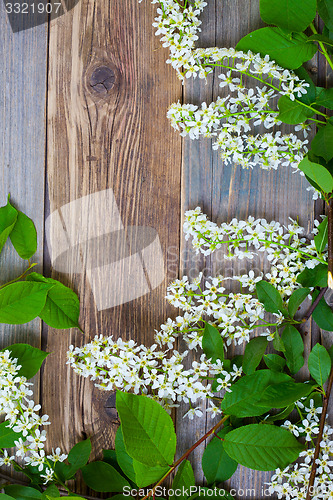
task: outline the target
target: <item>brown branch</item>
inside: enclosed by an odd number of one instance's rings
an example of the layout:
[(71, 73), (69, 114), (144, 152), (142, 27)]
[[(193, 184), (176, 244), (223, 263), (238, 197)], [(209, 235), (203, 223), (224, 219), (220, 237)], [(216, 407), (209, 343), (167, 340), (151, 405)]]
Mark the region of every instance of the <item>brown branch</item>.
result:
[(318, 305), (321, 299), (327, 291), (328, 287), (325, 287), (321, 289), (318, 295), (311, 306), (306, 314), (303, 319), (305, 323), (308, 319), (309, 319)]
[(203, 442), (209, 437), (214, 434), (217, 429), (230, 417), (227, 415), (212, 428), (203, 436), (188, 450), (176, 461), (166, 474), (162, 477), (142, 500), (145, 500), (152, 496), (154, 497), (156, 488), (179, 466), (181, 462), (188, 458), (189, 455)]
[(320, 451), (320, 444), (322, 439), (328, 407), (329, 400), (332, 388), (333, 382), (333, 367), (332, 367), (329, 378), (328, 385), (325, 395), (323, 399), (323, 406), (322, 411), (316, 445), (313, 460), (309, 481), (307, 493), (306, 500), (310, 500), (312, 496), (312, 491), (315, 479), (316, 474), (317, 466), (316, 460), (318, 459)]
[(333, 198), (331, 198), (328, 202), (328, 287), (332, 289), (333, 289)]

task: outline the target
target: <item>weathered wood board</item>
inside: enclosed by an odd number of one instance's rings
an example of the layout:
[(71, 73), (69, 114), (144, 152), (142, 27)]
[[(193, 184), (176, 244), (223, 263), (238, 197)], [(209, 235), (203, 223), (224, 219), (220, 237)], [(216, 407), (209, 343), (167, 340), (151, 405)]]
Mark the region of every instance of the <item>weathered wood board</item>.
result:
[[(218, 223), (234, 218), (244, 219), (251, 215), (281, 222), (287, 224), (289, 217), (295, 218), (299, 215), (300, 222), (308, 231), (312, 230), (315, 213), (315, 206), (310, 193), (306, 191), (306, 182), (297, 174), (293, 174), (291, 169), (281, 167), (278, 171), (264, 172), (259, 169), (243, 170), (236, 166), (224, 165), (217, 152), (211, 150), (211, 141), (207, 139), (193, 141), (186, 139), (184, 146), (183, 164), (182, 211), (194, 208), (199, 205), (212, 220)], [(245, 3), (241, 0), (210, 1), (203, 14), (202, 32), (198, 44), (202, 46), (235, 47), (242, 36), (260, 27), (259, 0), (251, 0)], [(225, 483), (225, 487), (235, 489), (237, 498), (265, 498), (265, 485), (271, 474), (254, 471), (239, 466), (232, 479)], [(182, 240), (182, 249), (187, 258), (183, 265), (184, 273), (194, 275), (203, 269), (210, 275), (222, 274), (228, 276), (234, 263), (220, 261), (217, 255), (213, 255), (207, 259), (198, 259), (191, 247), (191, 243)], [(185, 101), (197, 104), (204, 102), (208, 104), (218, 96), (225, 96), (227, 91), (220, 89), (218, 85), (219, 81), (216, 72), (208, 78), (208, 83), (197, 81), (186, 81), (185, 90)], [(177, 423), (178, 433), (182, 436), (179, 455), (186, 451), (194, 440), (205, 434), (212, 426), (210, 417), (198, 419), (189, 425), (182, 421), (182, 416), (178, 415)], [(194, 465), (196, 476), (200, 481), (204, 480), (201, 464), (201, 458), (204, 444), (194, 452)], [(307, 325), (309, 332), (306, 338), (307, 349), (318, 341), (318, 331)], [(243, 262), (241, 268), (248, 271), (251, 264)], [(317, 213), (322, 213), (323, 207), (319, 201)], [(313, 61), (313, 68), (317, 71), (317, 61)]]
[[(13, 33), (2, 1), (0, 7), (0, 31), (1, 35), (0, 54), (1, 59), (0, 80), (0, 152), (0, 206), (6, 205), (7, 194), (11, 193), (11, 202), (34, 219), (38, 233), (38, 248), (34, 261), (39, 263), (37, 270), (41, 272), (43, 261), (44, 193), (45, 175), (45, 156), (46, 138), (45, 121), (47, 62), (47, 26), (40, 26), (36, 29)], [(28, 343), (41, 348), (41, 320), (35, 320), (27, 325), (0, 325), (1, 348), (14, 343)], [(1, 253), (0, 269), (1, 283), (8, 281), (18, 276), (28, 267), (28, 263), (19, 258), (9, 241)], [(40, 395), (40, 375), (35, 375), (34, 380), (34, 396), (38, 402)]]
[[(100, 191), (111, 189), (119, 212), (111, 217), (119, 218), (125, 228), (133, 226), (150, 227), (158, 232), (165, 261), (173, 252), (179, 253), (181, 140), (170, 128), (166, 118), (168, 104), (181, 97), (181, 84), (172, 70), (165, 63), (165, 57), (152, 28), (154, 8), (150, 3), (140, 4), (131, 0), (102, 1), (82, 1), (68, 14), (51, 22), (49, 52), (47, 178), (51, 214), (60, 209), (65, 219), (64, 205)], [(81, 324), (86, 334), (48, 331), (45, 347), (53, 353), (47, 360), (43, 383), (43, 405), (55, 424), (48, 430), (52, 445), (60, 444), (66, 450), (85, 435), (92, 436), (94, 456), (101, 456), (101, 448), (111, 448), (117, 427), (113, 421), (114, 410), (108, 394), (95, 389), (93, 383), (78, 376), (66, 365), (66, 352), (71, 342), (80, 345), (97, 335), (112, 335), (126, 339), (132, 338), (141, 343), (152, 343), (154, 331), (171, 311), (164, 299), (166, 283), (178, 276), (178, 265), (169, 268), (162, 285), (135, 300), (104, 310), (97, 311), (92, 289), (95, 295), (104, 290), (110, 295), (120, 276), (98, 276), (96, 285), (96, 268), (91, 272), (73, 273), (68, 261), (69, 274), (60, 277), (76, 287), (82, 302)], [(69, 234), (78, 220), (71, 213), (65, 222)], [(82, 238), (89, 237), (89, 221), (82, 217)], [(105, 230), (104, 214), (100, 214), (102, 220), (96, 220), (97, 232)], [(61, 230), (56, 226), (48, 228), (53, 233), (52, 242), (57, 241)], [(97, 260), (108, 251), (97, 244)], [(149, 280), (160, 279), (158, 265), (156, 260), (156, 277), (153, 270)]]
[[(1, 344), (28, 342), (51, 352), (42, 371), (41, 385), (36, 381), (35, 391), (52, 423), (48, 429), (49, 447), (61, 446), (66, 452), (80, 439), (91, 435), (93, 444), (93, 457), (100, 457), (102, 448), (112, 448), (117, 422), (113, 396), (95, 389), (93, 383), (78, 376), (66, 365), (66, 352), (70, 344), (81, 345), (97, 335), (112, 335), (146, 344), (152, 343), (154, 330), (169, 316), (178, 314), (164, 299), (167, 283), (182, 274), (194, 276), (204, 268), (208, 275), (221, 270), (221, 263), (212, 258), (197, 258), (181, 234), (182, 215), (186, 209), (199, 206), (216, 222), (252, 215), (287, 223), (289, 217), (300, 216), (300, 222), (311, 230), (314, 215), (322, 213), (322, 205), (315, 207), (301, 177), (287, 169), (267, 173), (259, 170), (247, 171), (224, 165), (207, 138), (199, 141), (181, 140), (165, 119), (168, 106), (179, 99), (192, 103), (209, 102), (221, 94), (216, 75), (205, 82), (188, 80), (183, 88), (173, 71), (165, 62), (169, 54), (161, 46), (152, 26), (155, 10), (148, 0), (140, 4), (135, 0), (80, 0), (70, 11), (44, 25), (14, 34), (0, 3), (0, 30), (3, 42), (0, 49), (3, 63), (0, 73), (0, 97), (1, 135), (0, 192), (3, 205), (8, 191), (20, 208), (35, 220), (39, 236), (37, 260), (45, 272), (73, 287), (79, 293), (82, 305), (80, 323), (85, 333), (53, 330), (43, 326), (42, 342), (40, 322), (36, 321), (26, 326), (1, 328)], [(243, 35), (260, 26), (258, 0), (209, 0), (204, 13), (200, 46), (234, 46)], [(137, 249), (144, 274), (135, 276), (138, 292), (135, 301), (116, 296), (123, 267), (114, 272), (112, 259), (130, 257)], [(182, 409), (176, 416), (180, 455), (211, 427), (211, 418), (191, 421), (182, 420)], [(231, 488), (250, 490), (240, 497), (263, 499), (262, 489), (269, 475), (240, 468), (228, 484)], [(1, 280), (23, 268), (8, 245), (1, 257)], [(202, 446), (191, 457), (199, 485), (203, 480), (201, 465)], [(115, 249), (107, 237), (108, 231), (118, 230), (120, 236)], [(318, 340), (318, 332), (308, 329), (307, 348)], [(313, 67), (323, 79), (327, 67), (313, 60)], [(142, 234), (151, 241), (153, 252), (145, 255)], [(105, 193), (103, 200), (96, 208), (95, 193)], [(108, 300), (118, 300), (116, 307), (104, 307)], [(76, 491), (86, 493), (83, 485), (78, 481)], [(94, 240), (93, 251), (82, 244)], [(151, 291), (144, 294), (146, 281)], [(87, 265), (93, 257), (94, 265)], [(160, 250), (165, 260), (161, 263)]]

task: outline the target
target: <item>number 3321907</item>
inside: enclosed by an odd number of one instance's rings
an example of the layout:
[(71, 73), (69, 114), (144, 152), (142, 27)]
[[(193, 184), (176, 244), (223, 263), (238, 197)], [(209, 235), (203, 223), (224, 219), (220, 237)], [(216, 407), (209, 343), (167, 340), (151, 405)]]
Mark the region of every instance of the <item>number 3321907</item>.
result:
[(17, 2), (13, 3), (7, 2), (5, 5), (7, 14), (26, 14), (31, 13), (42, 14), (46, 13), (49, 14), (53, 13), (57, 14), (61, 7), (61, 2), (55, 3), (35, 3), (33, 2), (29, 3), (23, 2), (25, 3), (19, 3)]

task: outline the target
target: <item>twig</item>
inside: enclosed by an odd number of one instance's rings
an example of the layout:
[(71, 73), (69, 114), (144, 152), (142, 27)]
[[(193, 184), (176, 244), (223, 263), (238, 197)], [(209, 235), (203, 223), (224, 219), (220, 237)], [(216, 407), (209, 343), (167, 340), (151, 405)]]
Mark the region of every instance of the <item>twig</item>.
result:
[(3, 288), (7, 286), (8, 285), (15, 283), (24, 277), (31, 269), (37, 265), (37, 263), (34, 263), (30, 264), (29, 262), (29, 267), (18, 277), (13, 280), (12, 280), (1, 285), (0, 288)]
[(329, 378), (328, 385), (325, 395), (323, 399), (323, 406), (322, 411), (316, 445), (313, 460), (309, 481), (307, 493), (306, 500), (310, 500), (312, 496), (312, 492), (316, 474), (317, 466), (316, 460), (318, 459), (320, 450), (320, 444), (322, 439), (328, 407), (329, 400), (333, 383), (333, 367), (332, 367)]
[(183, 460), (187, 459), (191, 452), (193, 451), (203, 442), (210, 436), (214, 434), (217, 429), (229, 418), (228, 414), (203, 436), (188, 450), (179, 458), (169, 470), (153, 488), (149, 492), (142, 500), (148, 499), (151, 495), (154, 496), (156, 488), (178, 467)]
[(305, 323), (308, 319), (309, 319), (318, 305), (321, 299), (327, 291), (328, 287), (325, 287), (321, 289), (318, 295), (311, 306), (306, 314), (303, 319)]

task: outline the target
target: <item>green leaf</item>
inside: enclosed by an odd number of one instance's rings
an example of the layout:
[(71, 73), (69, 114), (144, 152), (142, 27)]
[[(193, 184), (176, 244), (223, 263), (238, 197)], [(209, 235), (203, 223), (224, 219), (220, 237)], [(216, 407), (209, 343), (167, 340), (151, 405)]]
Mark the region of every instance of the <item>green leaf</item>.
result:
[(9, 495), (17, 500), (29, 500), (33, 499), (37, 500), (41, 499), (42, 493), (36, 489), (31, 487), (26, 486), (16, 485), (12, 484), (14, 485), (9, 485), (4, 487), (5, 491), (5, 493)]
[(317, 0), (317, 6), (319, 14), (322, 19), (329, 30), (333, 31), (333, 5), (331, 0)]
[(285, 68), (292, 69), (298, 68), (306, 61), (310, 60), (317, 51), (317, 46), (313, 43), (307, 43), (307, 37), (302, 34), (295, 33), (289, 36), (284, 35), (279, 28), (265, 27), (252, 32), (241, 39), (236, 46), (237, 50), (246, 51), (251, 50), (252, 52), (259, 53), (263, 56), (267, 55), (278, 64)]
[(10, 204), (8, 195), (8, 201), (6, 206), (0, 208), (0, 252), (2, 251), (3, 247), (15, 225), (17, 219), (18, 213), (16, 209)]
[(290, 377), (284, 373), (272, 372), (269, 370), (258, 370), (253, 374), (244, 376), (236, 381), (232, 387), (232, 392), (226, 393), (223, 399), (221, 407), (225, 415), (234, 415), (238, 417), (246, 417), (259, 416), (265, 413), (272, 408), (269, 406), (265, 408), (258, 405), (258, 403), (265, 389), (271, 384), (289, 381)]
[(0, 323), (17, 324), (21, 324), (26, 323), (37, 317), (45, 305), (47, 293), (51, 289), (53, 285), (42, 283), (17, 282), (6, 286), (0, 290)]
[(332, 364), (333, 364), (333, 344), (328, 350), (328, 352), (330, 356)]
[(71, 450), (68, 455), (68, 461), (71, 465), (76, 471), (82, 467), (87, 464), (90, 456), (92, 447), (91, 446), (91, 442), (89, 438), (77, 443)]
[(33, 272), (28, 275), (27, 281), (41, 282), (48, 283), (53, 286), (48, 293), (45, 304), (39, 315), (41, 319), (51, 327), (61, 329), (66, 329), (74, 327), (79, 327), (78, 321), (80, 312), (80, 305), (79, 300), (75, 292), (58, 281), (51, 278), (46, 278), (38, 273)]
[(125, 486), (130, 487), (128, 481), (122, 476), (110, 465), (104, 462), (100, 461), (96, 461), (86, 465), (81, 469), (84, 481), (89, 487), (98, 492), (121, 492)]
[(176, 447), (176, 436), (172, 420), (165, 410), (156, 402), (144, 395), (140, 396), (128, 393), (117, 391), (116, 404), (117, 410), (121, 420), (123, 437), (127, 453), (133, 458), (138, 461), (149, 466), (166, 466), (173, 463)]
[(278, 313), (284, 309), (282, 298), (278, 290), (271, 284), (264, 280), (260, 280), (256, 285), (256, 290), (259, 301), (263, 304), (267, 312)]
[(281, 338), (278, 332), (277, 331), (273, 339), (273, 345), (274, 349), (280, 352), (285, 352), (285, 347)]
[(15, 441), (18, 441), (20, 437), (22, 437), (23, 436), (19, 433), (15, 432), (10, 428), (8, 427), (9, 423), (8, 421), (5, 421), (0, 424), (0, 448), (10, 448), (14, 446), (15, 445)]
[(115, 495), (111, 495), (113, 496), (106, 499), (107, 500), (134, 500), (134, 498), (126, 493), (126, 495), (121, 493)]
[[(320, 328), (329, 331), (333, 331), (333, 312), (330, 306), (326, 302), (324, 296), (318, 304), (312, 314), (312, 318)], [(319, 292), (316, 290), (313, 294), (313, 301), (315, 300)]]
[(320, 263), (312, 269), (306, 268), (298, 275), (296, 281), (304, 287), (313, 287), (318, 286), (323, 288), (327, 286), (327, 279), (328, 269), (327, 264)]
[(332, 365), (330, 356), (328, 352), (325, 347), (317, 343), (313, 348), (309, 355), (308, 363), (308, 367), (311, 375), (318, 384), (322, 387), (325, 383), (329, 377)]
[(3, 500), (14, 500), (14, 497), (12, 497), (3, 493), (0, 493), (0, 499)]
[[(68, 495), (67, 497), (66, 495), (66, 500), (87, 500), (83, 497), (82, 497), (75, 495)], [(52, 500), (52, 498), (56, 498), (49, 495), (47, 495), (47, 500)]]
[(62, 462), (57, 462), (55, 465), (55, 471), (60, 480), (64, 482), (74, 477), (77, 472), (81, 467), (85, 466), (88, 461), (91, 451), (91, 444), (90, 439), (87, 439), (78, 443), (73, 447), (68, 456), (68, 460), (69, 464)]
[(310, 392), (312, 392), (314, 388), (311, 384), (297, 383), (293, 381), (289, 381), (278, 384), (272, 385), (266, 388), (257, 404), (265, 407), (269, 406), (272, 408), (283, 408), (289, 406), (293, 403), (304, 397), (308, 396)]
[(206, 322), (203, 334), (202, 343), (202, 348), (208, 359), (212, 359), (212, 362), (216, 362), (217, 359), (224, 360), (224, 346), (222, 338), (217, 328), (210, 324)]
[(314, 240), (316, 248), (318, 252), (318, 253), (322, 253), (327, 245), (328, 243), (328, 218), (326, 217), (320, 224), (318, 227), (318, 233), (314, 236)]
[[(83, 497), (82, 497), (75, 495), (68, 495), (67, 497), (66, 495), (66, 500), (87, 500)], [(47, 495), (47, 500), (52, 500), (52, 498), (56, 498), (49, 495)]]
[(27, 260), (31, 258), (35, 253), (37, 249), (37, 234), (35, 226), (32, 220), (26, 215), (18, 210), (17, 220), (10, 234), (10, 238), (13, 245), (16, 251), (21, 258)]
[[(320, 164), (311, 162), (308, 158), (305, 158), (299, 163), (298, 168), (317, 184), (324, 193), (330, 193), (333, 189), (333, 178), (329, 171), (324, 167)], [(332, 139), (333, 141), (333, 134)], [(323, 151), (324, 153), (324, 146)]]
[(274, 371), (281, 372), (283, 371), (286, 364), (286, 363), (285, 359), (280, 356), (276, 354), (267, 354), (265, 355), (264, 356), (264, 361), (267, 366), (269, 369)]
[(224, 449), (224, 445), (222, 440), (231, 428), (228, 427), (217, 434), (218, 437), (214, 437), (208, 444), (203, 454), (202, 461), (202, 467), (208, 484), (218, 483), (227, 480), (233, 475), (237, 468), (238, 462), (229, 457), (229, 456)]
[[(328, 163), (333, 157), (333, 126), (329, 123), (324, 126), (325, 127), (320, 128), (311, 143), (311, 149), (313, 153), (324, 158)], [(332, 182), (332, 187), (330, 183), (328, 190), (324, 192), (331, 192), (333, 188), (333, 181), (329, 181)], [(320, 184), (316, 181), (319, 185)]]
[(267, 347), (268, 342), (266, 338), (261, 336), (254, 338), (246, 345), (244, 354), (243, 363), (242, 367), (245, 374), (249, 375), (255, 372), (256, 369), (260, 363), (261, 360)]
[[(126, 479), (130, 477), (125, 474), (124, 474), (122, 469), (119, 464), (117, 458), (116, 450), (112, 450), (108, 449), (110, 450), (102, 450), (103, 452), (103, 461), (107, 463), (116, 469), (121, 475), (125, 475)], [(134, 484), (133, 480), (131, 482)]]
[(170, 495), (168, 500), (186, 500), (187, 496), (183, 494), (184, 490), (188, 489), (195, 485), (195, 479), (193, 470), (191, 464), (188, 460), (184, 460), (179, 467), (175, 477), (172, 483), (171, 489), (175, 492), (180, 489), (181, 495)]
[(316, 14), (316, 0), (260, 0), (260, 17), (268, 24), (274, 24), (290, 32), (301, 32), (305, 30), (313, 20)]
[(283, 469), (298, 458), (299, 454), (306, 447), (299, 443), (296, 439), (290, 432), (283, 428), (262, 424), (251, 424), (236, 429), (228, 433), (225, 438), (224, 447), (229, 456), (244, 466), (255, 470), (266, 471), (270, 471), (279, 468)]
[(268, 423), (277, 421), (284, 420), (288, 417), (293, 410), (294, 410), (295, 406), (293, 403), (292, 405), (291, 405), (284, 409), (280, 412), (274, 415), (270, 415), (269, 417), (265, 419), (265, 422)]
[(70, 465), (59, 461), (55, 463), (54, 468), (56, 474), (59, 479), (63, 482), (65, 482), (70, 479), (73, 479), (77, 471)]
[(297, 97), (297, 100), (309, 105), (313, 104), (316, 98), (316, 86), (313, 81), (311, 77), (304, 67), (300, 67), (294, 71), (298, 77), (302, 80), (306, 81), (309, 85), (306, 89), (306, 94), (302, 94), (301, 97)]
[[(315, 104), (319, 106), (322, 106), (328, 109), (333, 109), (333, 90), (332, 88), (328, 89), (322, 88), (317, 88), (319, 89), (316, 97), (316, 101)], [(331, 41), (332, 47), (333, 45), (333, 41)]]
[(290, 297), (288, 303), (288, 309), (290, 317), (293, 318), (297, 311), (299, 307), (308, 296), (310, 293), (310, 289), (308, 288), (299, 288), (294, 291)]
[(146, 465), (139, 462), (128, 455), (125, 446), (121, 426), (120, 426), (116, 434), (115, 444), (117, 460), (118, 464), (125, 475), (131, 480), (140, 488), (148, 486), (159, 481), (169, 469), (169, 467), (161, 467), (157, 466), (153, 467), (149, 467)]
[(58, 489), (55, 484), (51, 484), (51, 485), (47, 487), (47, 488), (42, 494), (42, 500), (47, 500), (47, 496), (49, 498), (56, 498), (60, 497), (60, 493)]
[(304, 356), (303, 358), (304, 346), (303, 341), (301, 335), (295, 327), (291, 325), (287, 325), (284, 329), (281, 336), (283, 342), (285, 347), (285, 354), (287, 365), (291, 373), (294, 374), (300, 370), (304, 364)]
[(28, 379), (32, 378), (39, 370), (43, 362), (49, 353), (43, 351), (30, 345), (21, 343), (23, 344), (14, 344), (2, 350), (9, 350), (11, 353), (11, 357), (17, 359), (18, 363), (21, 367), (18, 373), (19, 377), (20, 376), (26, 377)]
[(315, 114), (315, 111), (310, 110), (300, 102), (295, 100), (293, 102), (288, 96), (284, 95), (279, 98), (278, 104), (278, 108), (279, 110), (278, 119), (287, 124), (294, 124), (294, 125), (302, 123)]

